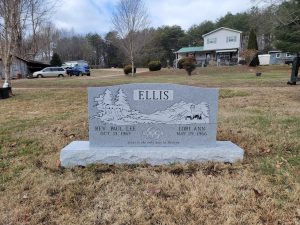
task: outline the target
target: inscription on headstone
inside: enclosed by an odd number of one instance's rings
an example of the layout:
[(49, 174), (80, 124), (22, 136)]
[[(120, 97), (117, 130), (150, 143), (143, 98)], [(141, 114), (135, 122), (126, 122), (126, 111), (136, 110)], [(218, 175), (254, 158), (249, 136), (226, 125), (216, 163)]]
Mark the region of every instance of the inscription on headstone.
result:
[(243, 159), (243, 150), (231, 142), (225, 141), (216, 141), (218, 106), (218, 89), (202, 88), (171, 84), (128, 84), (106, 87), (94, 87), (88, 89), (89, 121), (89, 133), (90, 141), (80, 141), (72, 142), (61, 151), (61, 162), (63, 167), (68, 167), (93, 163), (132, 163), (147, 162), (153, 164), (162, 164), (176, 162), (199, 161), (220, 161), (233, 162)]
[(177, 85), (165, 84), (131, 84), (127, 85), (99, 88), (89, 88), (89, 129), (90, 143), (91, 147), (106, 146), (186, 146), (215, 145), (216, 141), (218, 89), (204, 89)]

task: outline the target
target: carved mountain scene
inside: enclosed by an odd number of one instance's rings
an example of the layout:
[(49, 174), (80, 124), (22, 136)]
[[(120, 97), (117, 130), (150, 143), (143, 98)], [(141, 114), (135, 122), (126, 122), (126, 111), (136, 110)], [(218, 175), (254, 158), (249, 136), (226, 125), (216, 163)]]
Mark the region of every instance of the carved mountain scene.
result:
[(198, 124), (209, 123), (209, 105), (203, 101), (201, 104), (187, 103), (183, 101), (176, 103), (170, 107), (165, 110), (155, 112), (151, 114), (144, 114), (138, 111), (131, 108), (127, 101), (127, 97), (121, 89), (118, 92), (113, 101), (113, 99), (111, 91), (107, 89), (103, 95), (99, 95), (95, 100), (97, 109), (97, 114), (93, 117), (98, 119), (102, 122), (117, 125), (131, 125), (143, 123), (148, 124)]

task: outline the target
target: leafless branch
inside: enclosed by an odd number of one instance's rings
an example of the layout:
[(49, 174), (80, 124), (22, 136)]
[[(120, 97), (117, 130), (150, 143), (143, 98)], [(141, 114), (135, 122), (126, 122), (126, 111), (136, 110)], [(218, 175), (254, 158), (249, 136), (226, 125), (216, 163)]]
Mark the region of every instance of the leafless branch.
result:
[(142, 49), (145, 40), (144, 38), (142, 42), (143, 30), (148, 29), (149, 23), (149, 19), (147, 11), (144, 2), (141, 0), (120, 0), (120, 1), (112, 17), (112, 22), (114, 29), (118, 34), (119, 40), (119, 45), (126, 55), (130, 58), (132, 66), (132, 75), (134, 68), (134, 60), (136, 55), (138, 51)]

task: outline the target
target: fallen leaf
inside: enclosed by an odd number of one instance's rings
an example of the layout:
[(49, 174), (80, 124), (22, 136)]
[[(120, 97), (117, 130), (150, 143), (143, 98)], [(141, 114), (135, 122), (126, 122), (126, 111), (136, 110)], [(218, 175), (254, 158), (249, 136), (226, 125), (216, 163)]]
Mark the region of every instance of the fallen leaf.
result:
[(24, 199), (28, 199), (29, 198), (27, 194), (24, 194), (22, 198)]
[(15, 142), (11, 144), (10, 147), (16, 147), (17, 143)]
[(161, 190), (160, 188), (152, 187), (153, 188), (149, 188), (148, 192), (152, 194), (158, 194), (162, 191)]
[(261, 197), (264, 195), (256, 189), (254, 188), (251, 189), (254, 191), (256, 197), (259, 198), (257, 197)]
[(284, 162), (277, 162), (275, 167), (278, 169), (280, 169), (282, 167), (283, 163)]
[(61, 166), (61, 161), (60, 160), (56, 160), (56, 165), (59, 169)]
[(280, 164), (276, 164), (276, 168), (279, 169), (281, 168), (281, 165)]

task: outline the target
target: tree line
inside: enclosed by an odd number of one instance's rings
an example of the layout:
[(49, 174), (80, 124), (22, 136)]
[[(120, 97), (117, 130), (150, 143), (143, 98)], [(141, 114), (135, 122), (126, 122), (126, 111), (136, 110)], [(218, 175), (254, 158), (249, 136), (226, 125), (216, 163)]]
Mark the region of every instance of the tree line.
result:
[[(122, 25), (113, 20), (115, 31), (111, 31), (104, 35), (96, 33), (91, 33), (84, 35), (78, 34), (72, 30), (58, 29), (51, 23), (50, 15), (57, 1), (47, 0), (0, 0), (0, 54), (7, 74), (12, 60), (11, 56), (15, 55), (30, 60), (49, 62), (53, 53), (57, 53), (63, 61), (82, 59), (97, 67), (121, 67), (132, 62), (133, 52), (135, 64), (139, 66), (147, 66), (151, 60), (160, 60), (163, 66), (171, 66), (175, 58), (174, 52), (183, 47), (192, 46), (203, 46), (202, 35), (220, 27), (226, 27), (243, 31), (243, 46), (246, 47), (250, 30), (255, 30), (258, 38), (258, 49), (263, 53), (279, 47), (283, 50), (299, 52), (299, 0), (277, 1), (265, 0), (253, 1), (254, 4), (261, 2), (268, 3), (263, 7), (258, 5), (244, 12), (233, 14), (229, 12), (215, 21), (208, 20), (197, 23), (186, 30), (177, 25), (154, 28), (147, 26), (141, 26), (131, 32), (122, 34)], [(142, 0), (123, 0), (129, 2), (142, 2)], [(135, 38), (134, 46), (130, 46), (130, 41)], [(290, 38), (290, 43), (279, 41)], [(145, 19), (140, 25), (144, 25), (149, 22)], [(288, 34), (292, 37), (284, 37)], [(113, 16), (118, 16), (120, 12)]]
[[(183, 47), (194, 46), (203, 46), (203, 42), (202, 35), (220, 27), (226, 27), (238, 30), (243, 32), (243, 48), (247, 48), (249, 34), (251, 30), (255, 31), (257, 38), (259, 53), (266, 53), (271, 50), (279, 49), (297, 52), (297, 49), (288, 49), (281, 43), (279, 39), (282, 35), (282, 26), (285, 26), (287, 22), (292, 20), (290, 17), (294, 15), (300, 15), (298, 0), (292, 1), (284, 1), (279, 4), (269, 4), (264, 7), (253, 7), (245, 12), (233, 14), (229, 12), (215, 21), (204, 21), (194, 25), (186, 30), (177, 25), (171, 26), (163, 26), (156, 28), (146, 28), (140, 31), (142, 34), (142, 40), (147, 40), (147, 43), (142, 43), (138, 51), (135, 52), (135, 62), (137, 66), (147, 66), (150, 61), (159, 59), (164, 67), (172, 64), (175, 58), (174, 52)], [(130, 63), (130, 57), (126, 57), (126, 52), (119, 46), (125, 46), (123, 41), (127, 38), (116, 31), (109, 31), (106, 35), (102, 36), (96, 33), (91, 33), (84, 36), (76, 34), (68, 35), (57, 40), (56, 52), (61, 56), (63, 60), (69, 60), (81, 58), (87, 60), (92, 65), (96, 65), (102, 67), (122, 67), (126, 64)], [(140, 45), (140, 41), (136, 41), (134, 45)], [(293, 47), (298, 42), (294, 39)], [(297, 18), (292, 19), (297, 21)]]

